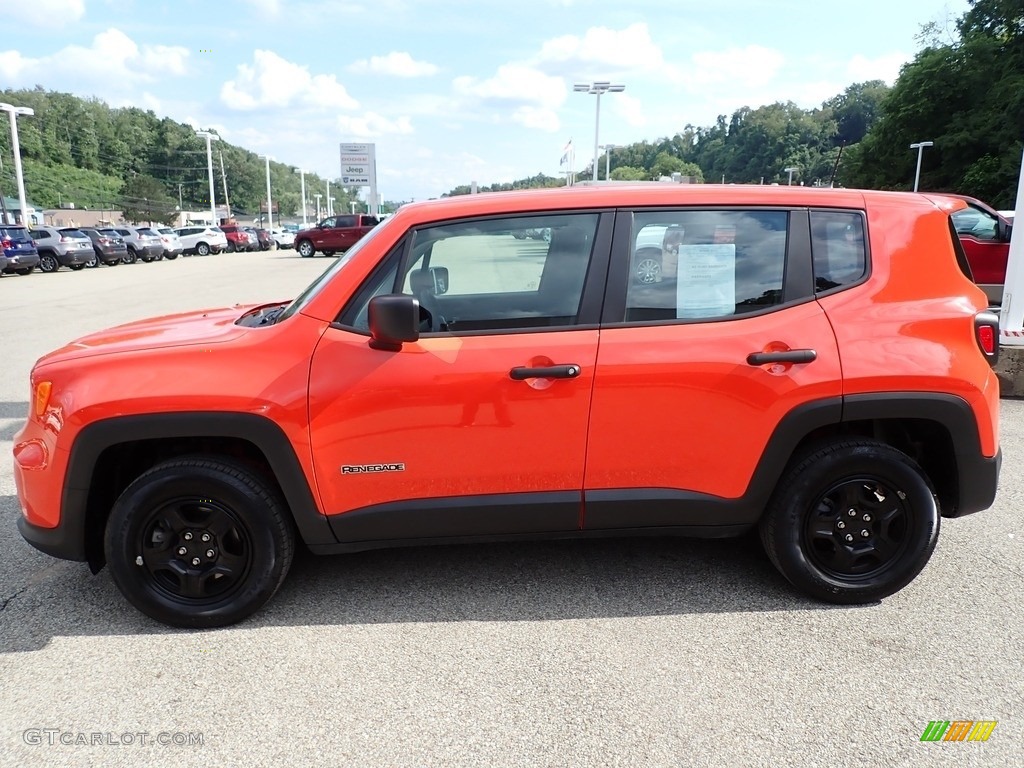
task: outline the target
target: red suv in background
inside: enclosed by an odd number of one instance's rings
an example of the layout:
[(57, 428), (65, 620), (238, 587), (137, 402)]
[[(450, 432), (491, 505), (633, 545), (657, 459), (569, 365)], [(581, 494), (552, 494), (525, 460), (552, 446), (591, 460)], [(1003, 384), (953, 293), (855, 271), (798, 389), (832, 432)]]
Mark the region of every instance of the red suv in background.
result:
[(244, 251), (254, 250), (254, 246), (247, 231), (242, 227), (236, 224), (223, 224), (218, 227), (224, 233), (227, 238), (228, 244), (226, 250), (227, 252)]
[(329, 257), (338, 252), (345, 251), (356, 243), (367, 233), (379, 224), (379, 218), (364, 214), (330, 216), (312, 228), (298, 232), (295, 237), (295, 248), (302, 257), (311, 257), (319, 250)]
[(1001, 303), (1008, 261), (1012, 224), (1011, 220), (981, 201), (967, 196), (955, 195), (967, 203), (968, 207), (952, 213), (951, 218), (964, 250), (976, 284), (984, 290), (990, 304), (997, 305)]

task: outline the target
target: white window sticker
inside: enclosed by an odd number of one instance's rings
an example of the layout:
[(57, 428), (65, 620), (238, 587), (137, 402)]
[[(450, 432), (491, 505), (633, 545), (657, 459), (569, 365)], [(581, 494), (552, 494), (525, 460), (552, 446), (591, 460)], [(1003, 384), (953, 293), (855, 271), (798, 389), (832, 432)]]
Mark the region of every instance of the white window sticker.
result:
[(692, 244), (679, 246), (677, 290), (677, 318), (684, 319), (718, 317), (734, 314), (736, 309), (735, 286), (736, 248), (734, 243), (723, 244)]

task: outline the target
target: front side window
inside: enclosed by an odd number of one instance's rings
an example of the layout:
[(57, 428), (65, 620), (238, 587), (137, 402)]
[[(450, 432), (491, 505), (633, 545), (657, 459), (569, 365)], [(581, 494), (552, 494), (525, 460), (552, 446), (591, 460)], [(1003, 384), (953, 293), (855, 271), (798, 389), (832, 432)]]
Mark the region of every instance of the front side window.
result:
[(764, 210), (679, 210), (635, 213), (631, 247), (630, 277), (627, 290), (626, 322), (722, 319), (770, 307), (782, 303), (789, 215), (786, 211)]
[(333, 216), (329, 218), (325, 219), (320, 224), (321, 228), (331, 228), (335, 227), (336, 220)]
[(972, 206), (952, 213), (951, 217), (958, 234), (968, 236), (985, 241), (993, 241), (997, 239), (997, 231), (998, 220), (986, 211)]
[(599, 218), (598, 214), (567, 214), (559, 215), (523, 216), (444, 224), (415, 231), (400, 268), (384, 271), (360, 292), (356, 305), (346, 311), (341, 323), (366, 333), (366, 305), (373, 296), (389, 293), (403, 293), (418, 298), (421, 308), (421, 332), (469, 332), (548, 328), (570, 326), (576, 323)]

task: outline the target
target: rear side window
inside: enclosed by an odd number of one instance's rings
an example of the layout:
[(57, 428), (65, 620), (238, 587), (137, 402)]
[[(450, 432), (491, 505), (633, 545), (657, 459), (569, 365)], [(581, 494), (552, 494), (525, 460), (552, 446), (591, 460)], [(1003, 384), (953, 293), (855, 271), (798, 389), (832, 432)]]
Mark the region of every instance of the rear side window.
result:
[[(4, 236), (12, 240), (20, 240), (24, 239), (19, 234), (21, 230), (1, 230)], [(31, 238), (36, 240), (45, 239), (50, 237), (50, 233), (42, 230), (31, 231)]]
[(787, 246), (789, 213), (777, 210), (691, 210), (635, 213), (625, 322), (722, 319), (769, 308), (782, 302)]
[(833, 211), (811, 211), (810, 216), (815, 292), (820, 293), (847, 286), (857, 282), (866, 274), (867, 266), (866, 240), (863, 216), (857, 212)]

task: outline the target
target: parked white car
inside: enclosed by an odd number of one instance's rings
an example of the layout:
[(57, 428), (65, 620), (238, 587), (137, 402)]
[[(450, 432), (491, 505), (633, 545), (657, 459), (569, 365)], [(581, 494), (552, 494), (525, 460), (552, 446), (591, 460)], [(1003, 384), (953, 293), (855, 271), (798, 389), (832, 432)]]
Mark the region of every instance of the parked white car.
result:
[(295, 234), (290, 231), (282, 229), (272, 229), (271, 234), (279, 249), (285, 248), (290, 249), (294, 247), (295, 238)]
[(164, 247), (164, 258), (172, 260), (176, 258), (184, 252), (184, 246), (175, 231), (170, 228), (159, 228), (155, 230), (159, 235)]
[(196, 254), (202, 256), (219, 253), (227, 249), (228, 242), (225, 233), (217, 228), (204, 225), (196, 225), (176, 229), (175, 231), (179, 238), (186, 254)]

